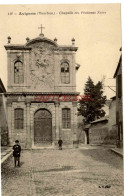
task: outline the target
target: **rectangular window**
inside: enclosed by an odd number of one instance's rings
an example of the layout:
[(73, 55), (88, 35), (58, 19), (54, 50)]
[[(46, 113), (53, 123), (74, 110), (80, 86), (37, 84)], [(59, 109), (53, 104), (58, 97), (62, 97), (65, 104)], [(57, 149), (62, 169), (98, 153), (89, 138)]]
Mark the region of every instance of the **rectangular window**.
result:
[(71, 128), (71, 110), (69, 108), (66, 108), (62, 109), (62, 126), (64, 129), (68, 129)]
[(14, 115), (14, 121), (15, 119), (14, 125), (15, 129), (23, 129), (23, 122), (24, 118), (23, 113), (23, 109), (19, 108), (17, 108), (16, 110), (15, 108)]

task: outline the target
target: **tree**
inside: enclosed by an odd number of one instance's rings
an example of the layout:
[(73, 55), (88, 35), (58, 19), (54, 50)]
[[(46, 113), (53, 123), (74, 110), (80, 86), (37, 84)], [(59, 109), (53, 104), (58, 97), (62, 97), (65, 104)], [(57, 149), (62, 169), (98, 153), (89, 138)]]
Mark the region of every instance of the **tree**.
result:
[(103, 85), (101, 81), (97, 81), (99, 82), (95, 85), (93, 81), (90, 77), (88, 77), (88, 81), (86, 82), (84, 91), (84, 95), (90, 95), (92, 97), (91, 100), (84, 100), (84, 98), (81, 99), (79, 103), (79, 107), (78, 109), (79, 115), (85, 116), (84, 117), (84, 124), (88, 124), (93, 121), (100, 118), (105, 116), (105, 111), (102, 109), (105, 104), (106, 100), (106, 96), (103, 96)]

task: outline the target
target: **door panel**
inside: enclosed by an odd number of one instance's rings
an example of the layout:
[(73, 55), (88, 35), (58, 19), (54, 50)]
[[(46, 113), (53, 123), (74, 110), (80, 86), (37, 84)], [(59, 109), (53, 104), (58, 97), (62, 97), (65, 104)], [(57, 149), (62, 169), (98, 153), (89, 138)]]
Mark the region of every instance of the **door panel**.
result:
[(39, 146), (51, 144), (52, 142), (52, 117), (51, 113), (47, 110), (43, 109), (41, 109), (37, 111), (34, 116), (34, 144)]

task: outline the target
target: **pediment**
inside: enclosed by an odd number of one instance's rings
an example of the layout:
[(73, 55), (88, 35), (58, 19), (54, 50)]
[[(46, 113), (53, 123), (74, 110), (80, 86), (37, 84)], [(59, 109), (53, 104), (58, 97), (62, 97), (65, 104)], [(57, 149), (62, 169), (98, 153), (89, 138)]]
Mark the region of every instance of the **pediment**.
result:
[(45, 37), (37, 37), (37, 38), (29, 40), (26, 44), (27, 47), (28, 45), (28, 47), (36, 43), (40, 43), (39, 44), (44, 42), (45, 43), (49, 44), (56, 47), (58, 46), (56, 42)]

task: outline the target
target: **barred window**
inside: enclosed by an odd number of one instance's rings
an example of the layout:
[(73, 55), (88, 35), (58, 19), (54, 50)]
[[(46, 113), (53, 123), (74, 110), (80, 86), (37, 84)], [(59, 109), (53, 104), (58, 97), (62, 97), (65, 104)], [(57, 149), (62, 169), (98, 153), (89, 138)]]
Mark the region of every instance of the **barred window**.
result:
[(70, 82), (70, 76), (69, 63), (67, 62), (62, 62), (61, 65), (61, 82), (67, 84)]
[(14, 124), (15, 129), (23, 129), (23, 128), (24, 114), (22, 113), (24, 113), (23, 110), (24, 109), (18, 108), (14, 110), (14, 121), (15, 119)]
[(20, 61), (16, 61), (14, 65), (14, 83), (19, 84), (23, 83), (24, 82), (23, 69), (23, 63)]
[(66, 129), (67, 128), (71, 128), (71, 112), (69, 108), (66, 108), (62, 109), (62, 127)]

